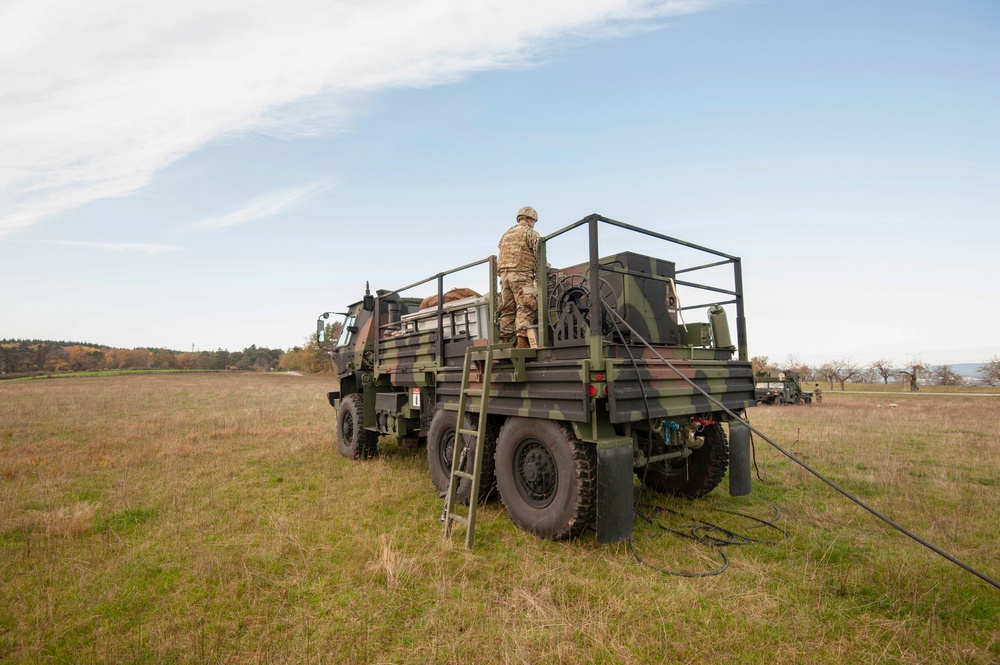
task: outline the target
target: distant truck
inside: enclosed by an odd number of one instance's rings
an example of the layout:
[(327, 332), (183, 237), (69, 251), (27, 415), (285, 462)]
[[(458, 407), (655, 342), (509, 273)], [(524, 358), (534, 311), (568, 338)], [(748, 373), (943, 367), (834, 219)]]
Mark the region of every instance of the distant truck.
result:
[(798, 373), (794, 371), (790, 371), (772, 375), (765, 373), (757, 373), (755, 377), (756, 398), (757, 404), (770, 405), (799, 404), (811, 404), (813, 396), (812, 392), (802, 390)]

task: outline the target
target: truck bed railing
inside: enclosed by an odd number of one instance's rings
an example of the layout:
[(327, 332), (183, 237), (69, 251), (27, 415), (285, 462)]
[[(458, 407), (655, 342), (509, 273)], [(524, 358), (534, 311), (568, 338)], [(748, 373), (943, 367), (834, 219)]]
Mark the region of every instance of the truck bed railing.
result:
[[(722, 259), (698, 265), (676, 268), (675, 275), (683, 274), (696, 276), (700, 272), (724, 266), (732, 266), (732, 287), (725, 288), (689, 279), (673, 280), (675, 284), (701, 292), (721, 294), (730, 297), (724, 300), (713, 300), (704, 304), (679, 306), (678, 310), (685, 311), (712, 305), (734, 305), (736, 312), (737, 346), (739, 360), (748, 362), (748, 353), (742, 277), (741, 259), (723, 252), (596, 214), (592, 214), (541, 238), (539, 245), (540, 265), (546, 265), (547, 244), (573, 230), (584, 226), (588, 226), (589, 272), (588, 280), (592, 281), (603, 272), (629, 273), (612, 266), (600, 264), (599, 229), (603, 224), (683, 247)], [(448, 323), (444, 295), (444, 281), (445, 277), (486, 264), (489, 269), (489, 290), (485, 297), (488, 307), (486, 335), (483, 335), (483, 322), (479, 321), (479, 335), (494, 341), (500, 337), (496, 315), (498, 305), (496, 257), (491, 256), (442, 272), (392, 291), (379, 291), (375, 301), (375, 311), (380, 313), (380, 301), (389, 298), (397, 298), (403, 292), (436, 281), (438, 302), (434, 314), (436, 326), (421, 324), (420, 331), (437, 331), (435, 355), (442, 359)], [(550, 346), (548, 273), (542, 269), (538, 275), (538, 340), (541, 347)], [(591, 322), (604, 319), (603, 303), (592, 283), (587, 283)], [(603, 356), (600, 325), (591, 330), (591, 356), (595, 359)], [(375, 363), (378, 363), (383, 332), (386, 327), (376, 315)]]
[[(443, 358), (446, 328), (444, 277), (486, 264), (489, 269), (489, 288), (486, 297), (487, 307), (487, 335), (489, 339), (497, 339), (498, 335), (497, 325), (492, 313), (496, 311), (497, 296), (496, 291), (496, 256), (491, 256), (442, 272), (400, 288), (389, 291), (378, 291), (375, 300), (375, 326), (374, 363), (378, 365), (381, 347), (383, 342), (383, 331), (386, 327), (381, 324), (381, 300), (396, 298), (401, 294), (409, 290), (436, 281), (437, 288), (436, 325), (431, 329), (437, 332), (435, 354), (437, 358)], [(483, 324), (479, 323), (481, 333)]]
[[(728, 289), (688, 280), (675, 280), (676, 284), (698, 290), (733, 296), (725, 301), (714, 301), (706, 304), (735, 305), (738, 355), (740, 361), (748, 361), (748, 353), (743, 291), (741, 259), (723, 252), (596, 214), (592, 214), (574, 223), (542, 237), (540, 245), (540, 264), (546, 265), (547, 243), (573, 230), (586, 225), (589, 233), (589, 307), (592, 321), (602, 321), (604, 314), (600, 290), (593, 281), (599, 277), (601, 271), (612, 271), (616, 269), (600, 265), (599, 237), (599, 226), (604, 224), (681, 246), (723, 259), (709, 263), (676, 269), (675, 274), (687, 274), (727, 265), (733, 266), (732, 288)], [(538, 310), (538, 327), (541, 346), (548, 345), (548, 278), (547, 271), (541, 270), (538, 276), (539, 305)], [(591, 353), (600, 355), (600, 326), (595, 326), (592, 335)], [(707, 305), (680, 306), (681, 311)]]

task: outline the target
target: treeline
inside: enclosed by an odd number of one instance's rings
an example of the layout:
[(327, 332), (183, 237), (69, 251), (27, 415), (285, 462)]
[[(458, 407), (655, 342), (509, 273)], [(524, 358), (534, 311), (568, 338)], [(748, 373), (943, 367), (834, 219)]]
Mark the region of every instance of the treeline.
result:
[(41, 340), (0, 340), (0, 374), (64, 373), (93, 371), (169, 369), (267, 371), (279, 369), (284, 350), (251, 346), (236, 352), (220, 349), (215, 351), (183, 352), (160, 348), (146, 348), (124, 349), (92, 344)]
[[(333, 370), (329, 352), (323, 349), (315, 333), (302, 345), (286, 350), (252, 346), (236, 352), (220, 349), (215, 351), (183, 352), (164, 348), (148, 347), (130, 349), (116, 348), (98, 344), (65, 341), (0, 339), (0, 376), (97, 371), (175, 369), (180, 370), (295, 371), (307, 373), (327, 373)], [(335, 339), (340, 331), (340, 324), (327, 326), (324, 339)]]
[(758, 356), (751, 358), (754, 372), (774, 375), (783, 372), (796, 371), (802, 381), (829, 381), (831, 387), (838, 383), (843, 390), (845, 382), (860, 383), (900, 383), (909, 385), (910, 391), (919, 391), (921, 385), (957, 386), (968, 385), (1000, 386), (1000, 356), (995, 356), (982, 364), (977, 371), (977, 377), (964, 377), (955, 372), (951, 365), (932, 365), (915, 358), (899, 365), (888, 359), (880, 359), (868, 364), (861, 364), (848, 360), (836, 360), (813, 366), (802, 362), (795, 356), (789, 356), (784, 363), (772, 363), (767, 356)]

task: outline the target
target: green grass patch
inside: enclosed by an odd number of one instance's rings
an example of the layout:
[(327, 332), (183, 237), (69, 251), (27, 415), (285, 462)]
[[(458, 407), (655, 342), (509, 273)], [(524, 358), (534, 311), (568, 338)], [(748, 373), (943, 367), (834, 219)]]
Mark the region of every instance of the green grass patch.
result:
[(150, 508), (136, 507), (126, 509), (112, 514), (100, 520), (97, 526), (97, 530), (103, 532), (112, 532), (122, 535), (128, 534), (133, 532), (141, 525), (151, 520), (157, 516), (157, 510)]

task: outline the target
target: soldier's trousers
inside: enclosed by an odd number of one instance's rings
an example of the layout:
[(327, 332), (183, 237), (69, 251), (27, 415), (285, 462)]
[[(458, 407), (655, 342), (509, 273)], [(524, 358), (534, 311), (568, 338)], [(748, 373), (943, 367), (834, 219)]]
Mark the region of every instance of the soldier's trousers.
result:
[(531, 275), (523, 272), (502, 272), (500, 276), (500, 291), (499, 322), (500, 334), (505, 339), (511, 339), (516, 334), (525, 335), (528, 328), (534, 325), (537, 306), (537, 288)]

